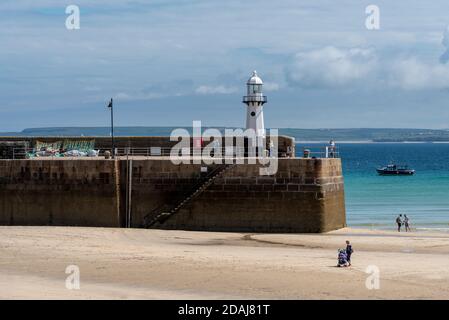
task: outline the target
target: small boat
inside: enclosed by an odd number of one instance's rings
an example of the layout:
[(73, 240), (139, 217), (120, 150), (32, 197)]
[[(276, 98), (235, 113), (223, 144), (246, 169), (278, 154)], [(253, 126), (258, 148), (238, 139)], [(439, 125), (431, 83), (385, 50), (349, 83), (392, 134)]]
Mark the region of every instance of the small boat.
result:
[(390, 164), (385, 167), (379, 168), (376, 169), (379, 175), (414, 175), (416, 170), (410, 169), (407, 165), (399, 166), (395, 164)]

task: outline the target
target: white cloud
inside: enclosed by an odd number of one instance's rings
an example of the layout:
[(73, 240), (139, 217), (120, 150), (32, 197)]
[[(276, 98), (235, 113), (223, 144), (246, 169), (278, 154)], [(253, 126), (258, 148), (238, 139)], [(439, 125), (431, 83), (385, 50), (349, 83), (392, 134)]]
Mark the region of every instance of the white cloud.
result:
[(359, 48), (346, 49), (341, 49), (331, 46), (320, 49), (296, 54), (294, 62), (287, 70), (287, 79), (289, 83), (303, 87), (339, 87), (368, 77), (370, 73), (376, 66), (376, 58), (374, 54), (371, 50)]
[(130, 100), (131, 98), (132, 97), (128, 94), (123, 92), (121, 92), (117, 93), (114, 97), (114, 99), (126, 100)]
[(263, 90), (269, 92), (274, 91), (278, 91), (280, 89), (280, 85), (278, 83), (272, 82), (264, 82)]
[(213, 94), (231, 94), (235, 93), (239, 91), (239, 89), (235, 87), (229, 87), (221, 85), (215, 86), (209, 86), (203, 85), (198, 87), (195, 91), (198, 94), (204, 95)]
[[(176, 96), (183, 96), (184, 94), (179, 93), (169, 94), (165, 93), (141, 92), (136, 91), (134, 92), (120, 92), (114, 95), (113, 96), (115, 100), (124, 101), (142, 101), (162, 98)], [(92, 100), (95, 101), (100, 101), (104, 99), (104, 96), (94, 96)]]
[(405, 60), (394, 63), (391, 69), (389, 84), (393, 86), (397, 86), (403, 89), (408, 90), (437, 89), (442, 89), (449, 88), (449, 65), (424, 63), (414, 58), (410, 58)]
[[(290, 85), (308, 88), (336, 88), (349, 87), (354, 85), (363, 86), (368, 89), (373, 87), (380, 88), (400, 88), (406, 90), (437, 90), (449, 88), (449, 64), (441, 64), (435, 56), (434, 61), (425, 61), (417, 57), (408, 57), (394, 56), (387, 59), (378, 57), (376, 52), (367, 49), (355, 48), (346, 50), (333, 47), (326, 47), (321, 49), (296, 54), (294, 62), (287, 69), (287, 80)], [(449, 30), (446, 30), (444, 44), (449, 50)]]
[(447, 26), (444, 32), (443, 36), (442, 45), (446, 48), (445, 52), (441, 55), (440, 60), (440, 62), (445, 64), (446, 63), (449, 61), (449, 26)]

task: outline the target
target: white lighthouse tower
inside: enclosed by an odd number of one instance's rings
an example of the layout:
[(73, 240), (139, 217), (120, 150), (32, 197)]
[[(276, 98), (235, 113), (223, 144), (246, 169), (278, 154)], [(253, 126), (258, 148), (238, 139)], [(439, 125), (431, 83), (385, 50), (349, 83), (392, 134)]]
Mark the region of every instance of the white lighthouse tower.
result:
[(243, 97), (243, 101), (247, 106), (247, 112), (246, 129), (253, 129), (257, 137), (265, 137), (265, 132), (263, 112), (263, 106), (267, 101), (267, 97), (263, 95), (262, 86), (263, 88), (263, 83), (262, 79), (258, 76), (255, 70), (252, 75), (247, 82), (247, 95)]

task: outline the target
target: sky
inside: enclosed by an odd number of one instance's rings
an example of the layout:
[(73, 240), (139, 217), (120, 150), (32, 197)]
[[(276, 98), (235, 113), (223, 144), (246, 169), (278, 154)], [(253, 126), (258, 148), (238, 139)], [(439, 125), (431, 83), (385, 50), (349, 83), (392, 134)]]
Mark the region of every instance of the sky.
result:
[[(109, 126), (108, 99), (114, 98), (115, 126), (190, 126), (193, 120), (201, 120), (204, 126), (224, 126), (241, 127), (245, 125), (245, 105), (241, 103), (246, 81), (254, 69), (262, 77), (268, 101), (264, 108), (266, 126), (270, 128), (424, 128), (449, 129), (449, 2), (445, 0), (422, 1), (418, 0), (338, 0), (261, 0), (255, 1), (171, 0), (1, 0), (0, 5), (0, 132), (17, 131), (30, 127)], [(365, 11), (368, 5), (377, 5), (380, 11), (380, 30), (368, 30), (365, 25), (368, 15)], [(80, 30), (66, 29), (66, 8), (76, 4), (80, 10)]]

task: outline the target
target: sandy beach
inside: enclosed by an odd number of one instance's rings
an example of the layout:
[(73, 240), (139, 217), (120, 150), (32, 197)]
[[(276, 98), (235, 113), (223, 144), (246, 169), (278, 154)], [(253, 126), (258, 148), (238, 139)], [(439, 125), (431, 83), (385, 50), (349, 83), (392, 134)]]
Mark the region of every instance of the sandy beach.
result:
[[(391, 231), (374, 231), (349, 228), (325, 234), (247, 234), (125, 229), (50, 227), (0, 227), (0, 298), (5, 299), (449, 299), (449, 234), (428, 232), (401, 234)], [(337, 248), (343, 247), (346, 239), (350, 240), (354, 245), (353, 266), (349, 268), (336, 268)], [(80, 290), (66, 290), (67, 265), (77, 265), (80, 271)], [(367, 289), (366, 280), (370, 275), (366, 271), (367, 266), (378, 266), (380, 289)]]

